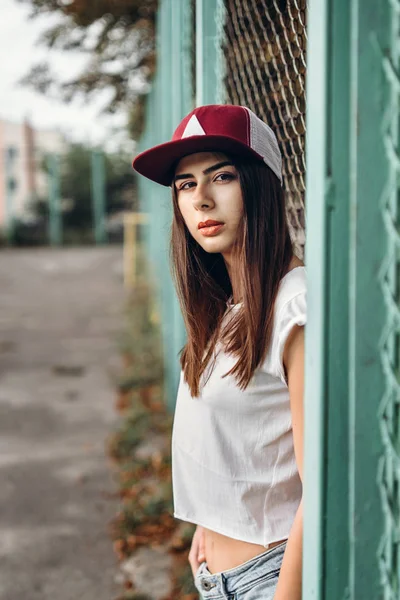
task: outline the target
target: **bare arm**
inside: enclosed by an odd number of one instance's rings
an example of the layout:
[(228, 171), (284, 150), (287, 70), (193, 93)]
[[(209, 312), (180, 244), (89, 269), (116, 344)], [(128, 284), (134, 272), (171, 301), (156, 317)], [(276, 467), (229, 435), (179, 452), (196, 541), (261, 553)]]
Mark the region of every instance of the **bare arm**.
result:
[[(287, 375), (289, 393), (292, 418), (292, 425), (295, 455), (300, 477), (303, 480), (303, 456), (304, 404), (303, 400), (304, 382), (304, 327), (294, 326), (285, 345), (283, 360)], [(301, 501), (292, 526), (285, 551), (275, 594), (274, 600), (302, 600), (302, 550), (303, 528), (303, 502)]]
[(193, 536), (191, 547), (188, 557), (192, 572), (194, 577), (201, 563), (205, 560), (204, 539), (204, 528), (198, 525)]

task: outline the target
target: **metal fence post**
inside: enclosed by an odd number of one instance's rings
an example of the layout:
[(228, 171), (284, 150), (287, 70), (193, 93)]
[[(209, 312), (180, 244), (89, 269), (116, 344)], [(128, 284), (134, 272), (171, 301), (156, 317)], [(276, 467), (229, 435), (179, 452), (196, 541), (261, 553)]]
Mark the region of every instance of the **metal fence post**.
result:
[[(149, 94), (146, 109), (146, 118), (147, 126), (138, 146), (142, 149), (170, 139), (173, 130), (183, 116), (193, 108), (193, 87), (191, 79), (191, 50), (193, 41), (191, 37), (191, 0), (161, 0), (157, 16), (156, 30), (158, 63), (152, 89)], [(149, 230), (146, 236), (150, 259), (150, 266), (160, 309), (165, 370), (165, 389), (168, 408), (172, 412), (175, 406), (177, 388), (179, 379), (179, 351), (185, 342), (185, 330), (169, 267), (169, 242), (172, 213), (171, 191), (139, 178), (140, 210), (149, 214)]]
[(4, 152), (5, 176), (5, 215), (6, 237), (8, 245), (12, 245), (14, 241), (15, 227), (15, 222), (14, 203), (16, 182), (13, 176), (13, 171), (14, 155), (12, 147), (7, 147)]
[(354, 89), (353, 116), (353, 150), (354, 164), (357, 168), (353, 181), (353, 210), (352, 268), (354, 283), (352, 298), (353, 319), (352, 386), (354, 393), (354, 446), (353, 455), (354, 471), (352, 569), (352, 599), (367, 596), (387, 600), (400, 598), (400, 494), (400, 432), (399, 428), (400, 368), (399, 341), (400, 286), (399, 233), (400, 98), (399, 71), (400, 16), (399, 3), (388, 0), (376, 3), (371, 0), (367, 5), (355, 2), (353, 16), (358, 35), (354, 37), (354, 51), (358, 58)]
[(59, 161), (59, 157), (53, 154), (47, 156), (49, 196), (49, 241), (52, 246), (59, 246), (62, 242), (62, 224), (60, 188)]
[[(305, 347), (305, 374), (304, 405), (305, 415), (304, 456), (304, 485), (303, 586), (302, 597), (312, 600), (322, 600), (323, 554), (324, 487), (323, 472), (324, 468), (323, 447), (325, 413), (323, 400), (324, 390), (323, 356), (324, 334), (325, 329), (324, 320), (325, 266), (322, 259), (327, 244), (326, 235), (326, 171), (327, 117), (327, 84), (325, 73), (328, 57), (327, 33), (328, 29), (328, 0), (310, 0), (308, 14), (308, 67), (307, 90), (312, 90), (312, 94), (308, 94), (307, 115), (312, 115), (312, 119), (307, 120), (306, 147), (307, 162), (313, 161), (313, 177), (308, 170), (306, 185), (306, 210), (308, 227), (305, 259), (308, 275), (308, 306), (314, 300), (315, 304), (307, 321)], [(308, 373), (312, 371), (314, 375), (310, 381)], [(310, 338), (315, 341), (310, 345)]]
[(222, 103), (224, 98), (223, 78), (224, 70), (224, 62), (222, 48), (223, 25), (226, 17), (225, 5), (223, 0), (218, 0), (211, 2), (207, 0), (196, 0), (196, 106), (218, 103)]
[[(172, 122), (175, 128), (184, 116), (194, 108), (194, 94), (192, 78), (191, 57), (192, 42), (191, 35), (191, 21), (192, 17), (190, 0), (182, 0), (172, 3), (172, 42), (171, 65), (174, 78), (178, 84), (172, 87), (172, 104), (171, 108)], [(171, 395), (170, 408), (174, 409), (180, 374), (179, 359), (179, 352), (186, 342), (186, 333), (178, 299), (170, 279), (170, 287), (173, 303), (172, 309), (173, 313), (173, 337), (170, 342), (174, 349), (173, 356), (175, 363), (171, 365)], [(172, 221), (172, 198), (169, 190), (168, 199), (170, 210), (170, 218)]]
[(106, 242), (107, 238), (105, 225), (106, 215), (106, 203), (105, 180), (105, 161), (103, 152), (94, 149), (91, 154), (91, 169), (92, 181), (91, 179), (93, 213), (94, 223), (95, 240), (96, 244), (101, 244)]

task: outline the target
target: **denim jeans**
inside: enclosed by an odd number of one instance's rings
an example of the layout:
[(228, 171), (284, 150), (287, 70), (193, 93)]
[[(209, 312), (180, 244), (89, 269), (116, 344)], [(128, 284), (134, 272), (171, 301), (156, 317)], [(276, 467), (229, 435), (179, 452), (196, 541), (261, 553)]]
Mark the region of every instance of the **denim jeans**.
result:
[(234, 568), (218, 573), (212, 574), (208, 571), (206, 562), (201, 563), (195, 576), (195, 585), (202, 599), (207, 600), (273, 600), (287, 540), (278, 545)]

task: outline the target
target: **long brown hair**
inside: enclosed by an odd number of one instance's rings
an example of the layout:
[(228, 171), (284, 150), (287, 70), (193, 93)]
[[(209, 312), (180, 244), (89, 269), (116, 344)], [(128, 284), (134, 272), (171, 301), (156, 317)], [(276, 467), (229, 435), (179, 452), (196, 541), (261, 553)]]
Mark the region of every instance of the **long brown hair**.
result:
[[(200, 394), (200, 379), (210, 360), (219, 336), (224, 342), (224, 351), (238, 357), (236, 364), (226, 375), (234, 375), (240, 388), (245, 389), (249, 383), (255, 370), (265, 358), (269, 346), (273, 323), (273, 309), (281, 278), (286, 274), (293, 255), (293, 249), (287, 222), (283, 190), (277, 177), (263, 161), (228, 156), (238, 171), (243, 198), (244, 214), (233, 250), (233, 264), (237, 266), (237, 281), (233, 287), (221, 254), (207, 253), (193, 238), (189, 232), (179, 209), (175, 188), (172, 184), (172, 193), (174, 216), (172, 226), (170, 252), (171, 267), (187, 331), (187, 342), (181, 352), (180, 361), (185, 380), (189, 386), (193, 398)], [(228, 326), (221, 329), (222, 319), (227, 310), (227, 302), (232, 296), (232, 288), (240, 290), (241, 308), (233, 313)]]

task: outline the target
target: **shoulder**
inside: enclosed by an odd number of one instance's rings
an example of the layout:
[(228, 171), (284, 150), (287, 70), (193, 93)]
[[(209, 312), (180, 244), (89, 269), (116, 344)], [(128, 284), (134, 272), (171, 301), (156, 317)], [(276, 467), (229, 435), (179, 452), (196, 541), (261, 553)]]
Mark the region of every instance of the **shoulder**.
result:
[(277, 374), (283, 383), (287, 384), (287, 372), (286, 367), (288, 354), (293, 343), (297, 337), (296, 343), (292, 348), (298, 348), (298, 343), (300, 343), (302, 334), (299, 330), (306, 324), (307, 318), (307, 299), (306, 272), (305, 267), (300, 267), (288, 272), (285, 277), (281, 280), (277, 297), (275, 303), (275, 314), (274, 325), (273, 346), (274, 362)]
[(299, 301), (303, 300), (302, 304), (305, 304), (307, 289), (306, 270), (306, 266), (299, 266), (288, 272), (281, 281), (279, 287), (277, 296), (275, 302), (275, 313), (277, 321), (285, 315), (281, 314), (291, 306), (289, 306), (297, 297)]

